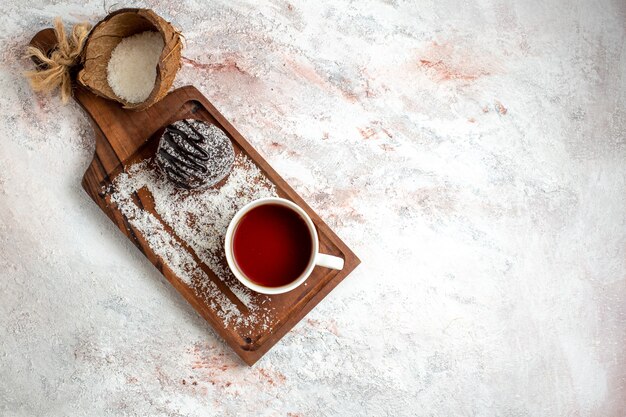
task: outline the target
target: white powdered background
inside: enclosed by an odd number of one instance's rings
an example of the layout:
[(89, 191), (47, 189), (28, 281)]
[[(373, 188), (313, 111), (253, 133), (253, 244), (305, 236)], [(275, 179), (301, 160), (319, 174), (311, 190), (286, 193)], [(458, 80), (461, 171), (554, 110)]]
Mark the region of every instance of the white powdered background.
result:
[(25, 43), (59, 14), (69, 22), (97, 21), (114, 2), (60, 0), (56, 2), (4, 0), (0, 6), (0, 386), (0, 415), (5, 416), (381, 416), (626, 416), (626, 6), (623, 0), (535, 2), (373, 1), (128, 1), (123, 6), (150, 7), (182, 28), (188, 43), (176, 85), (195, 84), (352, 248), (364, 263), (251, 369), (243, 365), (184, 300), (80, 188), (80, 180), (93, 154), (93, 132), (78, 105), (60, 106), (59, 98), (33, 95), (20, 73), (31, 66), (22, 57)]

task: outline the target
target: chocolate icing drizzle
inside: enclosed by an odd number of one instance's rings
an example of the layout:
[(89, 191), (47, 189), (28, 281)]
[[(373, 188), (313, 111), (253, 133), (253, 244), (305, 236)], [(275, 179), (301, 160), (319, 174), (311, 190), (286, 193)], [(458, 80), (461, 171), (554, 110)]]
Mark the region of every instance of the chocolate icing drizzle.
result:
[[(210, 181), (217, 182), (227, 174), (230, 169), (234, 155), (230, 141), (221, 130), (198, 120), (181, 120), (166, 127), (161, 139), (157, 155), (157, 162), (169, 179), (179, 186), (188, 189), (196, 188)], [(218, 130), (218, 135), (211, 131), (211, 127)], [(210, 172), (212, 167), (217, 172)]]

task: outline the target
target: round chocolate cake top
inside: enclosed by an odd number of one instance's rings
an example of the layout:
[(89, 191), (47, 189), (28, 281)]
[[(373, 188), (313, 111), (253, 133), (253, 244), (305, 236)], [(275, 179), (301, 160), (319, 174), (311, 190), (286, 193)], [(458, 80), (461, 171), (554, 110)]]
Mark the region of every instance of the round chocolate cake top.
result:
[(208, 187), (214, 185), (227, 176), (231, 169), (235, 156), (233, 147), (229, 138), (220, 128), (196, 119), (184, 119), (167, 126), (160, 140), (156, 158), (157, 164), (169, 179), (177, 185), (186, 189), (192, 189), (204, 186)]

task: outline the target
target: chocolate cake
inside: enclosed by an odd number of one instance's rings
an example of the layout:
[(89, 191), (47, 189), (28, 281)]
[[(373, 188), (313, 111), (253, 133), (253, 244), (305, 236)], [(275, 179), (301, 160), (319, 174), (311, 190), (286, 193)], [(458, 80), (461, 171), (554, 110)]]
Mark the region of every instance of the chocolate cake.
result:
[(179, 187), (190, 189), (213, 186), (228, 175), (232, 167), (235, 156), (234, 150), (231, 142), (227, 135), (217, 126), (195, 119), (187, 119), (178, 121), (167, 126), (164, 131), (160, 140), (156, 157), (156, 163), (168, 178)]

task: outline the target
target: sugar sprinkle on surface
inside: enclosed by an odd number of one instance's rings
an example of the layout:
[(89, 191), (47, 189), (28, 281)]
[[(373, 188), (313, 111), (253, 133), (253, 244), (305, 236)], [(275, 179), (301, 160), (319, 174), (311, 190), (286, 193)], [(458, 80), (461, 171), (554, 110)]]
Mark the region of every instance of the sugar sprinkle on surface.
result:
[[(231, 173), (221, 187), (190, 191), (182, 190), (171, 183), (155, 165), (148, 160), (132, 165), (117, 176), (108, 190), (110, 201), (116, 205), (129, 222), (141, 235), (152, 250), (171, 271), (200, 296), (226, 325), (233, 325), (242, 329), (254, 325), (266, 330), (274, 324), (271, 303), (266, 303), (269, 297), (253, 293), (238, 282), (228, 267), (223, 252), (223, 244), (227, 228), (232, 217), (242, 206), (255, 199), (278, 195), (274, 185), (246, 155), (238, 154), (235, 159)], [(239, 301), (239, 305), (232, 302), (206, 274), (191, 253), (168, 232), (165, 225), (169, 226), (182, 241), (196, 254), (198, 259), (209, 267), (220, 280), (224, 282)], [(149, 191), (154, 201), (155, 210), (159, 218), (136, 203), (137, 192), (144, 188)]]

